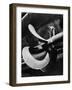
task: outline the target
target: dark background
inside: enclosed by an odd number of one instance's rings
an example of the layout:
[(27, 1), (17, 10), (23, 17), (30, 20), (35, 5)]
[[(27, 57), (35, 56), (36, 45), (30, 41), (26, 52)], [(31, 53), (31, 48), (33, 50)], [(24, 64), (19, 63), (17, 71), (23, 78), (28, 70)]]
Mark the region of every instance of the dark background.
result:
[[(22, 26), (22, 43), (21, 41), (22, 45), (21, 49), (22, 47), (22, 49), (26, 46), (33, 46), (38, 44), (38, 42), (36, 38), (37, 37), (35, 37), (29, 32), (28, 28), (28, 24), (32, 24), (35, 28), (37, 30), (41, 27), (49, 23), (53, 22), (58, 19), (60, 19), (60, 23), (61, 31), (63, 31), (63, 15), (53, 14), (45, 14), (33, 13), (29, 13), (25, 19), (23, 19), (21, 24)], [(29, 76), (27, 77), (31, 76), (29, 77), (34, 76), (43, 76), (48, 75), (46, 76), (50, 75), (48, 76), (55, 75), (63, 75), (63, 57), (62, 57), (58, 60), (55, 59), (54, 61), (56, 62), (52, 62), (51, 60), (50, 64), (45, 67), (45, 72), (40, 71), (42, 70), (37, 70), (29, 68), (26, 64), (22, 64), (21, 68), (22, 68), (21, 72), (21, 76), (24, 77), (25, 77)], [(58, 40), (60, 41), (55, 42), (55, 44), (59, 44), (61, 42), (63, 45), (62, 41), (63, 43), (63, 39)], [(22, 13), (22, 17), (21, 18), (23, 18), (23, 16), (27, 13)], [(53, 55), (51, 53), (51, 59), (53, 59)], [(64, 54), (63, 53), (62, 50), (60, 53)], [(23, 58), (21, 62), (24, 62)]]

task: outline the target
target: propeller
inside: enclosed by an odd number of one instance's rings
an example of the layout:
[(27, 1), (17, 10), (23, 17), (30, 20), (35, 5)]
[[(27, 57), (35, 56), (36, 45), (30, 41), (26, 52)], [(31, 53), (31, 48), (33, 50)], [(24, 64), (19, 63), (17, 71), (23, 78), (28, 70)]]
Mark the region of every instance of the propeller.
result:
[[(50, 60), (49, 53), (47, 52), (48, 53), (44, 53), (44, 52), (39, 54), (33, 55), (30, 53), (29, 48), (31, 48), (27, 46), (23, 48), (22, 53), (24, 61), (30, 68), (34, 69), (39, 70), (39, 69), (43, 71), (43, 68), (47, 66), (49, 64)], [(37, 38), (41, 40), (45, 41), (49, 44), (54, 42), (56, 40), (62, 37), (63, 37), (63, 32), (61, 32), (53, 36), (48, 39), (45, 39), (40, 36), (36, 31), (33, 25), (29, 24), (28, 27), (29, 31)], [(39, 57), (43, 55), (44, 54), (46, 54), (46, 56), (44, 57), (45, 58), (40, 61), (37, 59), (33, 57)], [(45, 43), (41, 44), (40, 44), (35, 47), (40, 47), (41, 49), (41, 46), (45, 44)]]
[(51, 43), (60, 38), (63, 37), (63, 32), (61, 32), (55, 35), (48, 39), (45, 39), (40, 36), (36, 31), (33, 25), (29, 24), (28, 27), (29, 31), (37, 38), (48, 42), (48, 44)]

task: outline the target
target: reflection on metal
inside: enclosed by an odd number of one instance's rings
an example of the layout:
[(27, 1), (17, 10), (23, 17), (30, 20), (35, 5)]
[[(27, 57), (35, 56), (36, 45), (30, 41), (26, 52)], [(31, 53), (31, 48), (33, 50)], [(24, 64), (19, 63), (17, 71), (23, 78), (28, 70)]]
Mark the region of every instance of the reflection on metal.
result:
[(24, 47), (22, 53), (24, 61), (29, 67), (33, 69), (38, 69), (36, 70), (40, 69), (40, 70), (49, 64), (50, 58), (49, 59), (49, 54), (47, 53), (44, 59), (40, 61), (36, 59), (31, 55), (29, 51), (29, 47)]
[(63, 32), (61, 32), (55, 35), (48, 39), (45, 39), (40, 36), (39, 35), (36, 31), (34, 27), (32, 26), (34, 25), (29, 24), (28, 27), (30, 32), (37, 38), (48, 42), (48, 44), (51, 43), (60, 38), (63, 37)]

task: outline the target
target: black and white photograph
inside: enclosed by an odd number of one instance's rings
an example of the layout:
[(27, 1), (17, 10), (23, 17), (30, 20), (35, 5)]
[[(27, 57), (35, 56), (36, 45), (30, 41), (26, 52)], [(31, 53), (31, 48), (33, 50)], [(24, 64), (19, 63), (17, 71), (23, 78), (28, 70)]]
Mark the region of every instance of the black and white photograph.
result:
[(44, 76), (59, 75), (63, 75), (63, 15), (55, 14), (50, 14), (34, 13), (22, 13), (21, 16), (22, 23), (21, 21), (22, 29), (21, 27), (22, 34), (21, 43), (22, 47), (21, 45), (22, 58), (21, 63), (22, 61), (21, 65), (22, 63), (21, 70), (22, 68), (21, 72), (21, 76), (23, 77), (38, 76)]
[(10, 46), (11, 51), (10, 56), (10, 84), (15, 86), (24, 85), (37, 85), (50, 84), (65, 83), (69, 83), (70, 81), (70, 9), (69, 7), (55, 6), (37, 5), (18, 4), (12, 4), (10, 8), (10, 30), (11, 39)]

